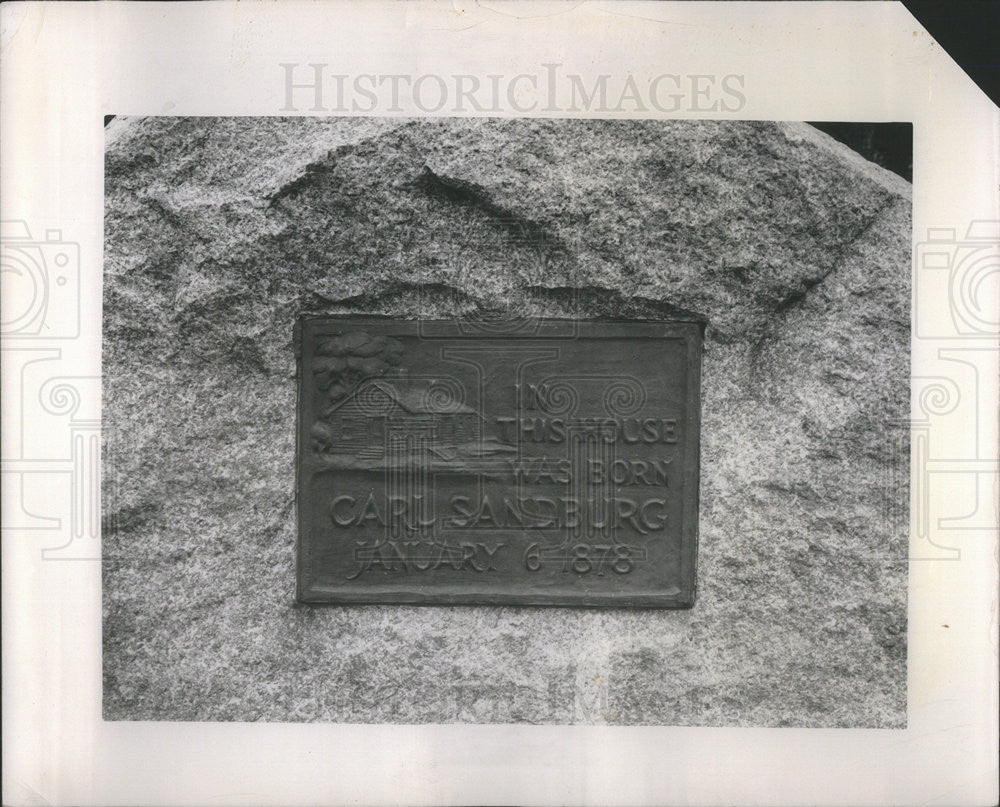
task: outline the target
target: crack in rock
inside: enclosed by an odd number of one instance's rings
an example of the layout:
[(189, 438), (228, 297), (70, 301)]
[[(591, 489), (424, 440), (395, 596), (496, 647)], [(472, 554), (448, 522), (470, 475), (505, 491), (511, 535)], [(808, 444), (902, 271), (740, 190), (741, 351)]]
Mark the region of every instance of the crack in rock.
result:
[(858, 243), (863, 240), (870, 231), (882, 218), (885, 212), (895, 204), (895, 198), (887, 193), (881, 203), (871, 216), (857, 231), (854, 235), (839, 248), (833, 257), (828, 268), (820, 274), (814, 277), (802, 279), (798, 287), (787, 293), (765, 317), (761, 334), (752, 346), (751, 353), (751, 366), (754, 377), (768, 341), (774, 336), (774, 331), (783, 319), (790, 311), (803, 304), (810, 293), (822, 284), (842, 267), (847, 258), (849, 251)]
[(544, 249), (551, 253), (557, 252), (570, 253), (570, 248), (561, 238), (553, 234), (543, 225), (496, 202), (485, 188), (475, 183), (436, 171), (426, 164), (415, 184), (430, 195), (439, 197), (456, 204), (468, 206), (481, 211), (504, 227), (518, 243)]

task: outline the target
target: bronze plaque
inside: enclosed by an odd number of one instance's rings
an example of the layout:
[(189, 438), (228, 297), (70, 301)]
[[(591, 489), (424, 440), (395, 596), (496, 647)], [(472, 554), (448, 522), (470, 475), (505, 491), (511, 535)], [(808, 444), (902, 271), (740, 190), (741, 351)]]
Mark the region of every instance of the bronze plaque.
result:
[(690, 607), (694, 601), (698, 513), (701, 326), (699, 322), (539, 320), (509, 321), (401, 321), (387, 317), (305, 317), (298, 323), (298, 598), (307, 603), (392, 603)]

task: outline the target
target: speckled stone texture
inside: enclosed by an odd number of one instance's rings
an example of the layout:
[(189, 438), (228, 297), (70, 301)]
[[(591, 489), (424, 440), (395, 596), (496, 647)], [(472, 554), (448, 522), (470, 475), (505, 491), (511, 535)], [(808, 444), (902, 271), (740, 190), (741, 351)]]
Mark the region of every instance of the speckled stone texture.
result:
[[(395, 722), (601, 722), (631, 724), (903, 727), (906, 719), (906, 554), (910, 312), (910, 186), (804, 124), (688, 121), (117, 118), (107, 127), (104, 319), (104, 715), (109, 719)], [(667, 317), (681, 309), (705, 316), (698, 602), (688, 611), (503, 607), (309, 607), (294, 601), (294, 322), (300, 313), (378, 313), (400, 316), (517, 315)]]

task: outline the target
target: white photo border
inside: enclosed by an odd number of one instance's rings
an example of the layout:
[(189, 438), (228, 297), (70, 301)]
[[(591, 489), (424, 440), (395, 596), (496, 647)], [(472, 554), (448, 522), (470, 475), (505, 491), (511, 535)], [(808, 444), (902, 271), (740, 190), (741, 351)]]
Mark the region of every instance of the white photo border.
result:
[[(746, 804), (994, 803), (997, 796), (997, 396), (1000, 224), (997, 139), (1000, 114), (902, 6), (893, 2), (491, 2), (223, 2), (208, 3), (4, 3), (0, 37), (3, 136), (0, 151), (4, 236), (40, 245), (45, 262), (44, 292), (3, 335), (3, 612), (4, 802), (11, 804), (230, 804), (449, 803)], [(101, 720), (100, 411), (104, 115), (360, 114), (355, 110), (288, 108), (288, 65), (324, 65), (325, 75), (461, 75), (505, 77), (495, 110), (459, 112), (412, 93), (378, 97), (369, 115), (439, 114), (914, 122), (911, 516), (908, 639), (908, 729), (860, 730), (482, 725), (416, 726), (297, 724), (115, 723)], [(685, 98), (676, 108), (574, 110), (572, 102), (546, 96), (547, 63), (584, 79), (677, 76)]]

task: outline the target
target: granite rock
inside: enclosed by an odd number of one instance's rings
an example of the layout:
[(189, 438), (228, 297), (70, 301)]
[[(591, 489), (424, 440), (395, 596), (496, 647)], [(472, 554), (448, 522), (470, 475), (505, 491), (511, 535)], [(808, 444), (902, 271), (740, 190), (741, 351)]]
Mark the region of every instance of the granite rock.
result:
[[(107, 127), (104, 313), (104, 714), (109, 719), (395, 722), (592, 722), (689, 725), (904, 726), (906, 718), (906, 592), (911, 186), (804, 124), (608, 120), (117, 118)], [(683, 312), (705, 317), (698, 603), (689, 611), (488, 607), (307, 607), (294, 601), (294, 322), (301, 313), (379, 313), (399, 316), (516, 315), (667, 317)]]

